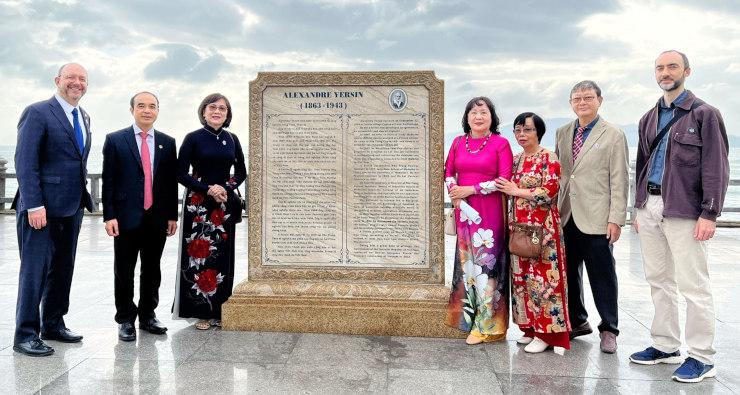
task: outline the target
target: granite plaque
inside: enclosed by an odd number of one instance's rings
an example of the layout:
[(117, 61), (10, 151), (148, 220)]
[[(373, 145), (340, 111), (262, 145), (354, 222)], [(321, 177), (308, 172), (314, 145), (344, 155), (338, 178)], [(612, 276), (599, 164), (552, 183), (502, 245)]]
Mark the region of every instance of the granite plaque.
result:
[(429, 72), (391, 72), (387, 73), (261, 73), (251, 85), (250, 122), (250, 243), (249, 247), (250, 277), (268, 275), (271, 270), (287, 271), (301, 277), (308, 272), (355, 271), (353, 278), (383, 278), (380, 269), (416, 271), (413, 277), (439, 283), (443, 265), (443, 234), (432, 225), (441, 222), (442, 203), (441, 184), (431, 181), (442, 179), (442, 105), (442, 83)]

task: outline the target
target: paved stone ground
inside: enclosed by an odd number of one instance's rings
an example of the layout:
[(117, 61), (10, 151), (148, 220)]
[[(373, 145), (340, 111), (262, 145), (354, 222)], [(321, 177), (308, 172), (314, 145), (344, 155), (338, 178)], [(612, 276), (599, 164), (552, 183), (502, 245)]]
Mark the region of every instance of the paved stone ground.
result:
[[(735, 349), (740, 343), (740, 318), (736, 315), (740, 286), (740, 229), (720, 229), (710, 248), (712, 277), (716, 304), (716, 338), (718, 377), (698, 384), (681, 384), (669, 380), (675, 365), (639, 366), (628, 363), (629, 354), (650, 345), (649, 330), (653, 309), (643, 272), (637, 237), (627, 229), (615, 248), (620, 286), (620, 323), (619, 350), (614, 356), (600, 353), (596, 334), (574, 340), (572, 349), (561, 356), (549, 352), (528, 356), (514, 341), (521, 333), (513, 326), (505, 342), (470, 347), (459, 340), (307, 334), (197, 331), (184, 321), (172, 321), (169, 314), (177, 259), (177, 239), (168, 240), (162, 265), (163, 279), (158, 317), (171, 329), (165, 337), (140, 332), (136, 343), (118, 342), (114, 313), (112, 258), (112, 240), (105, 235), (100, 217), (85, 217), (81, 233), (69, 315), (65, 318), (69, 327), (85, 336), (84, 342), (72, 345), (50, 342), (57, 350), (52, 357), (32, 358), (16, 354), (11, 350), (18, 274), (18, 260), (14, 216), (0, 215), (0, 393), (237, 393), (254, 392), (281, 393), (515, 393), (740, 393), (740, 356)], [(246, 257), (246, 227), (242, 222), (237, 233), (237, 256)], [(246, 277), (246, 258), (238, 260), (237, 279)], [(598, 316), (590, 302), (591, 326), (598, 325)], [(447, 254), (450, 258), (453, 238), (447, 237)]]

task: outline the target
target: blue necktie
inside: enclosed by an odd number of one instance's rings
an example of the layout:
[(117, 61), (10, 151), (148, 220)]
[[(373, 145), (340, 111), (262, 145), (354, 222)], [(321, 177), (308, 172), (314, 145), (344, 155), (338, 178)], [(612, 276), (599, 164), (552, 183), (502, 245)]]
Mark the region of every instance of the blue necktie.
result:
[(77, 107), (72, 110), (73, 118), (73, 123), (75, 134), (76, 140), (81, 153), (84, 153), (84, 149), (83, 134), (81, 126), (79, 122), (78, 113)]

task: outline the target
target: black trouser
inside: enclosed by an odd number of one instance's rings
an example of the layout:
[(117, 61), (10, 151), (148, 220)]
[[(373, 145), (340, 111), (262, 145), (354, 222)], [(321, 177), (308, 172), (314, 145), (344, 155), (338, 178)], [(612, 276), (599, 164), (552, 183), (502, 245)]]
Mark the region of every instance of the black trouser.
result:
[(584, 263), (587, 271), (595, 305), (602, 320), (598, 327), (600, 332), (608, 331), (618, 335), (618, 286), (612, 249), (605, 234), (597, 235), (585, 234), (578, 229), (572, 217), (563, 228), (566, 256), (566, 261), (568, 281), (568, 303), (570, 322), (573, 328), (587, 322), (588, 316), (584, 303), (582, 274)]
[[(138, 315), (139, 321), (143, 322), (156, 316), (154, 311), (158, 305), (159, 299), (158, 291), (161, 280), (160, 262), (166, 238), (166, 227), (162, 227), (161, 220), (157, 221), (150, 209), (144, 213), (140, 226), (126, 230), (119, 230), (119, 235), (114, 240), (114, 268), (115, 280), (114, 284), (116, 312), (115, 319), (117, 323), (129, 322), (133, 323)], [(141, 261), (140, 273), (140, 293), (138, 309), (133, 300), (134, 294), (134, 275), (137, 258), (140, 254)]]

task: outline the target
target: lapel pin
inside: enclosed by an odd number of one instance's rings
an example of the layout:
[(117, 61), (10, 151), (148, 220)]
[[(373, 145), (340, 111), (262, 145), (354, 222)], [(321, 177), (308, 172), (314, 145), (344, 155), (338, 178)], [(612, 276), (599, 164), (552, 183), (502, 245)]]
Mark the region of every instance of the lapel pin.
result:
[(695, 133), (695, 129), (693, 128), (689, 128), (688, 131), (690, 133)]
[(222, 142), (223, 145), (226, 145), (226, 141), (224, 139)]
[(158, 146), (159, 149), (163, 149), (163, 147), (161, 144), (159, 145)]

